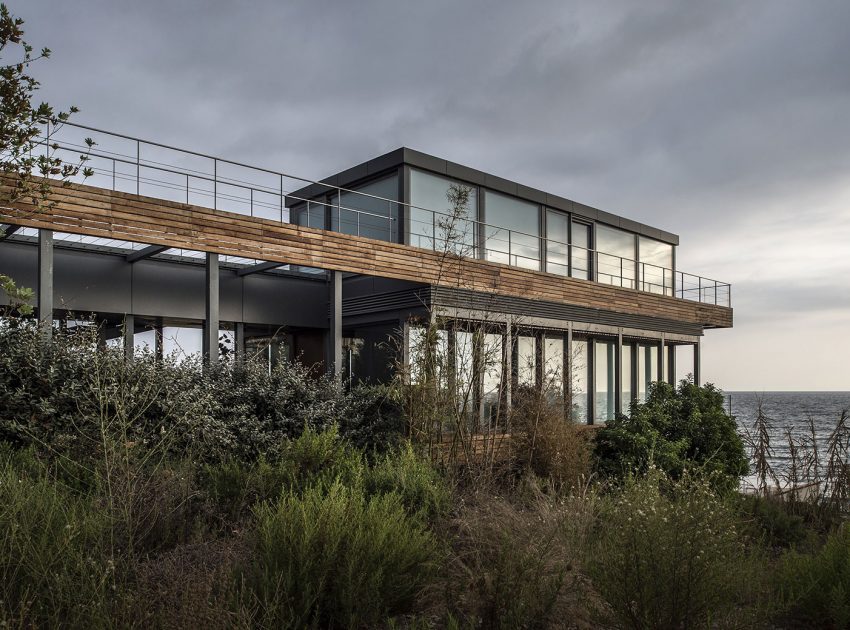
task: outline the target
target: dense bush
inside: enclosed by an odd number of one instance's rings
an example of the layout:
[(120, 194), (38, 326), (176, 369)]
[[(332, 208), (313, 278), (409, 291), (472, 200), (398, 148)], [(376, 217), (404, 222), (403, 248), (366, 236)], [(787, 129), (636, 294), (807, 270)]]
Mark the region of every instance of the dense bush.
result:
[(780, 573), (780, 589), (786, 602), (794, 614), (812, 623), (843, 629), (850, 628), (850, 524), (845, 524), (829, 536), (823, 547), (812, 556), (791, 551), (783, 561)]
[(253, 537), (253, 554), (246, 572), (246, 581), (251, 587), (258, 603), (263, 627), (371, 627), (391, 616), (410, 612), (420, 592), (428, 582), (435, 558), (436, 544), (434, 537), (419, 519), (406, 513), (399, 495), (392, 493), (367, 497), (361, 487), (334, 482), (329, 488), (312, 487), (302, 494), (286, 493), (277, 502), (261, 504), (256, 511), (256, 532)]
[(753, 579), (762, 569), (757, 563), (751, 564), (736, 514), (713, 490), (708, 482), (685, 475), (681, 480), (671, 481), (652, 467), (644, 477), (628, 479), (623, 487), (606, 498), (603, 505), (594, 544), (588, 547), (587, 566), (594, 585), (604, 598), (617, 625), (632, 628), (683, 628), (725, 623), (734, 615), (743, 620), (746, 611), (744, 605), (759, 580)]
[(729, 490), (736, 488), (740, 477), (748, 472), (748, 460), (734, 421), (724, 410), (722, 393), (711, 384), (701, 387), (684, 379), (677, 388), (662, 382), (653, 383), (645, 403), (632, 405), (630, 415), (620, 415), (598, 431), (595, 446), (595, 461), (597, 470), (606, 477), (620, 478), (633, 472), (645, 472), (652, 463), (673, 478), (679, 478), (688, 468), (698, 468), (712, 479), (717, 486)]
[(318, 378), (298, 362), (280, 361), (273, 371), (260, 361), (224, 361), (212, 368), (202, 369), (196, 358), (179, 361), (173, 356), (159, 360), (151, 352), (137, 352), (133, 361), (126, 361), (119, 350), (98, 347), (97, 332), (93, 325), (55, 330), (52, 344), (44, 345), (33, 320), (7, 319), (0, 328), (0, 440), (22, 445), (32, 444), (43, 450), (75, 453), (76, 460), (98, 453), (104, 423), (118, 423), (126, 433), (127, 442), (157, 442), (167, 436), (171, 455), (191, 453), (194, 458), (209, 462), (232, 458), (251, 462), (262, 454), (276, 460), (287, 438), (298, 437), (307, 426), (321, 430), (336, 424), (344, 436), (360, 447), (386, 449), (397, 443), (403, 429), (399, 406), (383, 388), (360, 388), (348, 391), (331, 379)]

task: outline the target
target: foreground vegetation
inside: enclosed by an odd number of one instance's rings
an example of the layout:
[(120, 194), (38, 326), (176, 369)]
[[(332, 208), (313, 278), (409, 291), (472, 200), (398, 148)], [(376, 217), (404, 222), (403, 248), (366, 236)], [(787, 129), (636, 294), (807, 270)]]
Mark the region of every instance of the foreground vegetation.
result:
[(132, 362), (96, 343), (96, 333), (86, 328), (60, 330), (46, 347), (31, 321), (10, 319), (0, 330), (0, 622), (10, 627), (152, 627), (481, 628), (610, 627), (647, 628), (791, 626), (812, 623), (839, 628), (850, 627), (850, 532), (840, 504), (801, 502), (736, 494), (734, 481), (747, 469), (742, 446), (715, 390), (691, 385), (657, 386), (648, 401), (588, 440), (588, 432), (563, 424), (552, 430), (543, 403), (516, 405), (546, 429), (534, 441), (519, 439), (497, 469), (438, 465), (407, 438), (404, 394), (392, 389), (362, 388), (349, 391), (286, 362), (271, 371), (248, 360), (208, 369), (142, 353)]

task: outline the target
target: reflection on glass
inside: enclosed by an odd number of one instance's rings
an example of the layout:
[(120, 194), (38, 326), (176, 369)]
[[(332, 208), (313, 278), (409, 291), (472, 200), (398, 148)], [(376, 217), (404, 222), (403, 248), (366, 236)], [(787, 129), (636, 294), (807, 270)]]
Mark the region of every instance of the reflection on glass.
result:
[(572, 233), (571, 262), (571, 277), (589, 280), (591, 279), (590, 265), (591, 233), (591, 225), (573, 221), (571, 229)]
[(571, 393), (572, 418), (574, 422), (588, 423), (589, 379), (589, 341), (582, 339), (573, 339), (571, 354)]
[(544, 358), (543, 381), (544, 389), (550, 401), (562, 401), (564, 390), (564, 339), (561, 337), (551, 337), (547, 335), (544, 342)]
[(398, 242), (398, 205), (384, 199), (398, 199), (398, 176), (394, 175), (356, 187), (356, 192), (342, 192), (340, 204), (336, 193), (330, 200), (331, 229), (345, 234), (356, 235), (379, 240)]
[(636, 267), (635, 258), (635, 234), (600, 224), (596, 225), (597, 280), (602, 283), (631, 288), (635, 288)]
[(517, 364), (518, 386), (536, 386), (536, 363), (535, 338), (531, 336), (517, 336)]
[(568, 275), (568, 217), (565, 213), (547, 209), (546, 220), (546, 272), (564, 276)]
[(673, 246), (644, 236), (639, 236), (640, 288), (645, 291), (662, 294), (673, 295)]
[(293, 206), (290, 210), (290, 222), (297, 225), (320, 229), (326, 229), (325, 221), (327, 204), (316, 202), (308, 202)]
[(614, 355), (616, 346), (614, 342), (596, 340), (595, 345), (594, 361), (595, 371), (595, 405), (594, 422), (605, 422), (614, 418), (615, 410), (615, 364)]
[[(449, 179), (414, 169), (410, 170), (410, 202), (412, 206), (410, 212), (409, 245), (440, 251), (452, 252), (460, 255), (473, 256), (474, 251), (477, 211), (477, 189)], [(467, 203), (464, 207), (455, 210), (449, 200), (453, 185), (465, 187), (469, 192)]]
[(658, 380), (658, 362), (660, 351), (659, 346), (643, 344), (637, 345), (637, 383), (638, 385), (637, 398), (640, 403), (646, 400), (649, 390), (651, 384)]
[(482, 347), (483, 354), (481, 363), (483, 367), (483, 377), (482, 400), (484, 421), (487, 426), (491, 427), (495, 425), (499, 415), (500, 402), (502, 398), (503, 346), (503, 334), (487, 333), (484, 337)]
[(621, 407), (620, 412), (626, 414), (629, 412), (632, 395), (632, 346), (625, 344), (622, 347), (621, 368), (621, 382), (622, 386), (621, 397)]
[(484, 210), (486, 219), (485, 236), (485, 245), (486, 259), (492, 261), (519, 267), (540, 270), (539, 209), (536, 205), (486, 190), (484, 196), (485, 203)]
[(472, 408), (473, 385), (474, 353), (473, 333), (465, 331), (456, 331), (455, 336), (455, 381), (458, 397), (458, 406), (462, 411), (471, 412)]

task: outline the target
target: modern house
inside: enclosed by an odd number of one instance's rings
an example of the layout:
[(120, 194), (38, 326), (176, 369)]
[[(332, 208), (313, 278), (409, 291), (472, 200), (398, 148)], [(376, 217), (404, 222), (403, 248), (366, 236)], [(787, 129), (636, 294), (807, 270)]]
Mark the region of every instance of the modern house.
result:
[[(123, 344), (129, 354), (146, 334), (157, 352), (163, 352), (169, 328), (202, 329), (206, 360), (218, 361), (220, 345), (238, 354), (261, 352), (318, 365), (357, 382), (391, 379), (393, 370), (416, 363), (424, 326), (439, 326), (439, 346), (450, 355), (454, 377), (473, 383), (470, 404), (486, 416), (497, 400), (510, 405), (511, 392), (522, 387), (544, 388), (554, 396), (571, 395), (573, 419), (599, 424), (646, 395), (649, 383), (689, 372), (700, 380), (700, 340), (706, 329), (733, 326), (729, 285), (679, 271), (676, 264), (677, 235), (405, 147), (316, 182), (90, 128), (69, 125), (50, 135), (61, 151), (81, 151), (75, 135), (93, 134), (97, 144), (89, 157), (96, 174), (86, 182), (54, 187), (51, 204), (38, 207), (20, 201), (0, 210), (0, 223), (7, 224), (5, 241), (0, 242), (0, 268), (23, 285), (37, 287), (41, 321), (91, 314), (102, 322), (104, 343)], [(474, 325), (487, 334), (472, 335)]]

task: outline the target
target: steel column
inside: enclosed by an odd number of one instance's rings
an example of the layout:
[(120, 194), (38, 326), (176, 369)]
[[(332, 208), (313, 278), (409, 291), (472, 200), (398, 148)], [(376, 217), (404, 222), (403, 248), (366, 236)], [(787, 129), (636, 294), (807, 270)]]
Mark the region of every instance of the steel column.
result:
[(329, 317), (327, 343), (327, 371), (335, 378), (341, 378), (342, 371), (342, 271), (330, 271), (329, 276)]
[(694, 357), (693, 374), (694, 382), (697, 386), (701, 386), (701, 345), (698, 339), (695, 345), (694, 343), (693, 351)]
[(217, 363), (219, 356), (219, 347), (218, 340), (220, 323), (219, 292), (219, 259), (218, 254), (206, 253), (206, 262), (205, 303), (205, 317), (203, 335), (203, 353), (205, 361), (211, 365)]
[(132, 359), (134, 351), (135, 317), (131, 314), (126, 314), (124, 317), (123, 332), (122, 330), (124, 351), (126, 359)]
[(53, 313), (54, 308), (53, 291), (54, 281), (53, 230), (39, 229), (38, 238), (38, 315), (44, 339), (48, 342), (52, 337)]

